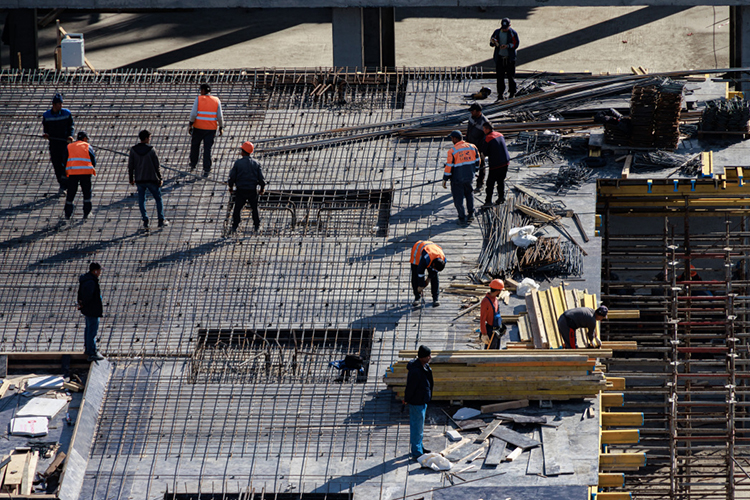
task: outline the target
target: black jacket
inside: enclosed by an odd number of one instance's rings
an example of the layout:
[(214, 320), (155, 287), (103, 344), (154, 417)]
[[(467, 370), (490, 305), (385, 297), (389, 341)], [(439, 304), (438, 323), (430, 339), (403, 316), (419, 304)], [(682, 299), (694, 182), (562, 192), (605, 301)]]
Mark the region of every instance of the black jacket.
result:
[(477, 120), (470, 116), (468, 120), (467, 132), (466, 137), (466, 141), (476, 146), (481, 151), (485, 138), (483, 127), (485, 123), (490, 123), (486, 116), (482, 114)]
[(103, 307), (98, 278), (89, 272), (80, 276), (79, 279), (78, 300), (81, 307), (81, 312), (84, 316), (93, 317), (103, 317)]
[(229, 174), (229, 178), (227, 182), (231, 189), (236, 185), (237, 190), (248, 191), (254, 191), (259, 185), (263, 190), (266, 185), (260, 163), (248, 156), (236, 160)]
[(129, 159), (128, 163), (129, 177), (130, 182), (141, 183), (152, 183), (159, 184), (162, 180), (159, 160), (153, 148), (150, 144), (140, 143), (130, 149)]
[(497, 132), (492, 132), (486, 136), (482, 151), (489, 159), (488, 163), (490, 170), (508, 165), (510, 160), (509, 154), (504, 137), (503, 135)]
[(422, 405), (431, 401), (432, 391), (434, 385), (432, 372), (429, 365), (422, 365), (419, 359), (414, 359), (407, 364), (407, 369), (408, 373), (407, 378), (404, 401), (409, 404), (418, 405)]

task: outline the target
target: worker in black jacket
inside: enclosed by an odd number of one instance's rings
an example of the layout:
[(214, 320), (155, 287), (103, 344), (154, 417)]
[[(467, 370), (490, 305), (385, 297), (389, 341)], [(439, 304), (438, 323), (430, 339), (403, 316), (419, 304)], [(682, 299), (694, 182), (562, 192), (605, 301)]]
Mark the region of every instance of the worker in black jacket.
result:
[(150, 144), (151, 135), (148, 130), (142, 130), (139, 134), (139, 143), (130, 149), (128, 167), (130, 185), (137, 185), (138, 195), (138, 202), (144, 229), (149, 229), (149, 218), (145, 206), (145, 196), (148, 189), (155, 201), (158, 219), (158, 227), (163, 227), (169, 225), (164, 215), (161, 188), (163, 183), (161, 173), (159, 159), (154, 149)]
[(96, 337), (98, 333), (99, 323), (99, 318), (103, 316), (103, 306), (99, 281), (102, 270), (101, 265), (95, 262), (91, 262), (89, 268), (89, 272), (79, 277), (78, 302), (78, 308), (85, 317), (85, 328), (84, 332), (85, 350), (89, 361), (97, 361), (105, 358), (98, 352), (96, 345)]
[[(250, 203), (254, 225), (254, 231), (258, 232), (260, 225), (260, 221), (258, 209), (258, 195), (264, 194), (266, 185), (260, 163), (250, 157), (255, 148), (251, 142), (245, 142), (241, 147), (241, 158), (236, 161), (230, 171), (227, 183), (231, 194), (236, 185), (236, 191), (234, 203), (233, 220), (231, 232), (235, 232), (239, 226), (241, 219), (241, 211), (246, 203)], [(258, 186), (261, 188), (258, 193)]]
[(488, 122), (483, 125), (483, 129), (485, 133), (485, 141), (483, 145), (482, 152), (489, 158), (488, 163), (489, 174), (487, 179), (486, 196), (484, 206), (487, 207), (492, 205), (492, 196), (494, 185), (497, 184), (498, 199), (496, 203), (501, 204), (505, 202), (505, 179), (507, 175), (510, 157), (504, 137), (501, 133), (495, 132), (492, 124)]
[(423, 434), (427, 403), (431, 400), (434, 385), (432, 371), (428, 364), (431, 359), (431, 350), (422, 344), (418, 350), (418, 356), (407, 364), (408, 373), (405, 390), (404, 403), (409, 405), (410, 427), (410, 453), (415, 460), (422, 455), (431, 452), (423, 448)]
[(482, 106), (478, 103), (474, 103), (469, 107), (470, 115), (467, 127), (466, 141), (476, 146), (480, 153), (480, 161), (476, 185), (475, 193), (479, 193), (484, 183), (485, 175), (485, 159), (482, 153), (483, 147), (485, 140), (485, 134), (483, 129), (484, 123), (490, 123), (486, 116), (482, 112)]
[(71, 112), (67, 109), (63, 107), (63, 96), (58, 93), (53, 96), (51, 109), (45, 111), (42, 118), (43, 128), (43, 137), (49, 141), (50, 162), (52, 162), (56, 178), (59, 184), (59, 194), (64, 193), (67, 188), (66, 163), (67, 155), (67, 144), (74, 142), (74, 121)]

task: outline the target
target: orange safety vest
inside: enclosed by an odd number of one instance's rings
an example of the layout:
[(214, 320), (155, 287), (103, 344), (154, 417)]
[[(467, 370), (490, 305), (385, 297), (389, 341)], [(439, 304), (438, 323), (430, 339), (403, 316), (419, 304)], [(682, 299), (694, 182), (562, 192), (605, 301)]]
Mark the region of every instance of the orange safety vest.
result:
[(453, 168), (476, 164), (479, 155), (477, 148), (473, 145), (462, 140), (453, 145), (449, 150), (447, 154), (447, 160), (444, 171), (446, 176), (451, 176)]
[(207, 130), (216, 130), (218, 127), (218, 116), (219, 100), (217, 97), (209, 95), (202, 95), (198, 97), (198, 102), (196, 119), (193, 125), (195, 128)]
[(66, 165), (66, 177), (77, 175), (96, 175), (96, 173), (89, 152), (89, 144), (84, 141), (77, 141), (68, 145), (68, 157)]
[(440, 258), (445, 261), (445, 257), (444, 253), (440, 247), (430, 241), (417, 241), (412, 248), (410, 262), (411, 264), (418, 265), (422, 255), (423, 250), (427, 252), (430, 257), (430, 265), (436, 258)]

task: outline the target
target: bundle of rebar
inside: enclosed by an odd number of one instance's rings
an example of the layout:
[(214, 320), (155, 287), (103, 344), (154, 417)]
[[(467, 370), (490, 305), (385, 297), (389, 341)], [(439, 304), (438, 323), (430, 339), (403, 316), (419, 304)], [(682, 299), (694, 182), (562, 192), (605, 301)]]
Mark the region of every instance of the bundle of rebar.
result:
[(633, 87), (631, 99), (630, 117), (631, 121), (630, 146), (650, 147), (653, 143), (654, 135), (654, 122), (656, 110), (656, 105), (659, 97), (657, 88), (655, 84), (650, 84), (646, 85), (638, 85)]
[(654, 147), (673, 149), (677, 147), (679, 140), (679, 125), (680, 115), (684, 85), (666, 79), (658, 88), (659, 96), (654, 117)]
[(678, 169), (687, 175), (693, 175), (699, 171), (702, 165), (700, 154), (681, 154), (662, 151), (655, 151), (644, 153), (635, 153), (633, 164), (631, 168), (640, 172), (659, 171), (667, 168)]
[(553, 186), (556, 194), (563, 193), (580, 186), (593, 177), (593, 171), (583, 163), (577, 163), (573, 164), (561, 164), (556, 172), (549, 172), (528, 177), (524, 183), (529, 186), (541, 184), (548, 184)]
[(735, 98), (729, 101), (721, 100), (708, 101), (702, 114), (700, 127), (702, 131), (712, 131), (721, 132), (725, 131), (740, 132), (746, 133), (750, 132), (750, 104), (746, 99)]
[(581, 275), (583, 270), (583, 256), (579, 247), (567, 241), (561, 241), (559, 237), (552, 238), (546, 237), (541, 237), (532, 245), (527, 248), (519, 260), (519, 266), (522, 273), (526, 274), (535, 273), (541, 273), (558, 276), (571, 275)]

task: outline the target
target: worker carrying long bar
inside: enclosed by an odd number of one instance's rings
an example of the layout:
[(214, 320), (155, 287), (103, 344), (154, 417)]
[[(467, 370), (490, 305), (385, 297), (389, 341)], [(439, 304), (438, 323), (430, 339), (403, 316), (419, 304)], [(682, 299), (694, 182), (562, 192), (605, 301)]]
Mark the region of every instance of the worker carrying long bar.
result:
[(490, 284), (490, 290), (482, 300), (480, 308), (480, 329), (482, 336), (488, 336), (487, 349), (499, 349), (500, 345), (500, 338), (503, 334), (507, 330), (502, 323), (502, 319), (498, 297), (504, 288), (504, 282), (499, 279), (493, 279)]
[(605, 319), (608, 313), (608, 308), (601, 304), (596, 310), (586, 307), (581, 307), (568, 310), (563, 313), (557, 320), (558, 328), (567, 349), (578, 349), (576, 341), (576, 330), (580, 328), (585, 328), (589, 343), (597, 347), (601, 345), (599, 340), (596, 336), (596, 323)]
[[(439, 282), (438, 273), (445, 268), (446, 260), (445, 255), (441, 247), (430, 241), (420, 241), (414, 244), (410, 253), (411, 275), (412, 286), (415, 299), (412, 305), (415, 307), (419, 307), (421, 303), (422, 294), (428, 283), (431, 285), (431, 289), (433, 301), (433, 307), (439, 307)], [(428, 277), (424, 278), (427, 273)]]

